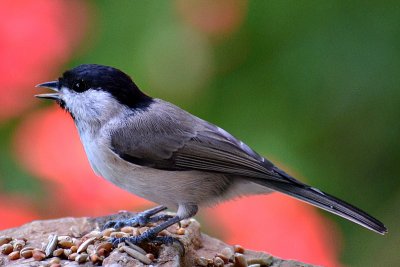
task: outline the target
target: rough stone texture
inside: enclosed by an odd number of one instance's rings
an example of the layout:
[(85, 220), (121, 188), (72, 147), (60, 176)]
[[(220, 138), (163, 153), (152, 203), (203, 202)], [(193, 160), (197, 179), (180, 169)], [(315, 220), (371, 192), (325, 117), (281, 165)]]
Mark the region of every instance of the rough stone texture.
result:
[[(198, 222), (193, 219), (186, 221), (185, 235), (176, 235), (177, 226), (171, 226), (168, 230), (172, 236), (179, 238), (185, 248), (185, 253), (182, 253), (182, 248), (178, 245), (174, 245), (168, 246), (151, 244), (142, 246), (146, 251), (155, 254), (156, 258), (151, 266), (173, 267), (176, 266), (199, 266), (198, 263), (207, 259), (213, 260), (217, 253), (221, 253), (222, 249), (232, 248), (232, 246), (226, 244), (221, 241), (200, 232), (200, 226)], [(109, 220), (133, 215), (134, 214), (125, 212), (108, 216), (95, 218), (64, 218), (52, 220), (34, 221), (17, 228), (0, 231), (0, 236), (7, 236), (18, 239), (26, 238), (27, 242), (26, 246), (31, 246), (37, 248), (42, 248), (48, 241), (48, 237), (53, 234), (70, 236), (79, 238), (96, 229), (100, 229), (105, 222)], [(243, 255), (249, 265), (259, 263), (263, 266), (284, 267), (312, 267), (312, 265), (289, 260), (283, 260), (272, 256), (266, 253), (246, 250)], [(104, 259), (103, 266), (115, 267), (132, 266), (148, 266), (131, 257), (124, 252), (114, 249), (109, 256)], [(0, 254), (0, 266), (50, 266), (49, 262), (51, 258), (46, 259), (43, 261), (34, 261), (33, 258), (16, 260), (10, 261), (6, 255)], [(61, 262), (62, 266), (96, 266), (90, 261), (82, 264), (64, 259)], [(242, 267), (240, 265), (229, 262), (223, 266)], [(208, 266), (215, 266), (209, 262)]]

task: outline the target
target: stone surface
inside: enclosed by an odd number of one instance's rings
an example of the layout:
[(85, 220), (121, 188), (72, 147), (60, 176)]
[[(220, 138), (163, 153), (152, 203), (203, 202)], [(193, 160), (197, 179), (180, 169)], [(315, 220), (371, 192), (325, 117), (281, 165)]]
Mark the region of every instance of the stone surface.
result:
[[(287, 267), (310, 267), (314, 266), (303, 263), (289, 260), (283, 260), (272, 256), (266, 253), (247, 250), (242, 254), (237, 254), (233, 255), (233, 247), (224, 243), (221, 241), (201, 233), (199, 223), (193, 219), (182, 222), (185, 234), (177, 235), (178, 227), (175, 225), (168, 228), (167, 234), (171, 235), (179, 239), (184, 246), (184, 253), (179, 245), (175, 244), (170, 246), (150, 244), (146, 244), (141, 247), (148, 253), (155, 254), (155, 259), (151, 265), (152, 266), (172, 267), (177, 266), (215, 266), (214, 263), (221, 263), (220, 259), (215, 259), (216, 255), (226, 261), (225, 266), (240, 267), (239, 262), (233, 263), (235, 258), (243, 258), (248, 265), (260, 263), (260, 266)], [(46, 243), (49, 243), (49, 236), (53, 235), (62, 236), (70, 236), (79, 244), (88, 239), (89, 233), (102, 227), (107, 220), (131, 216), (133, 213), (125, 212), (104, 217), (92, 218), (64, 218), (52, 220), (34, 221), (17, 228), (0, 231), (0, 236), (13, 237), (12, 244), (17, 239), (25, 239), (26, 243), (25, 247), (31, 247), (45, 250)], [(114, 249), (102, 262), (103, 266), (115, 267), (134, 266), (149, 266), (123, 252), (118, 249)], [(53, 257), (49, 257), (42, 261), (35, 261), (33, 258), (13, 260), (9, 260), (7, 255), (0, 254), (0, 266), (50, 266), (50, 261), (55, 259)], [(99, 261), (96, 265), (90, 261), (78, 264), (78, 262), (69, 260), (64, 257), (60, 257), (62, 266), (99, 266)], [(98, 242), (106, 239), (102, 236)]]

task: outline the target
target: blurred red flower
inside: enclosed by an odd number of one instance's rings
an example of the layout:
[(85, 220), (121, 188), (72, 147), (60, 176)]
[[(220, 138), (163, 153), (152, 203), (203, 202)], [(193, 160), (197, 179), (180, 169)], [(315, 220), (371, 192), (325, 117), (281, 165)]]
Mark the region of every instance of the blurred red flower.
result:
[(86, 13), (85, 2), (74, 0), (55, 1), (51, 0), (36, 1), (32, 0), (17, 0), (13, 1), (0, 1), (0, 116), (0, 120), (16, 115), (32, 104), (33, 85), (42, 81), (49, 77), (49, 72), (56, 71), (58, 66), (67, 61), (70, 57), (73, 49), (85, 31), (86, 26)]
[(39, 216), (33, 212), (33, 208), (28, 200), (24, 199), (22, 196), (12, 195), (6, 195), (2, 194), (0, 198), (0, 218), (2, 218), (0, 221), (0, 230), (19, 226), (23, 224), (39, 218)]
[(243, 198), (238, 200), (224, 203), (210, 210), (209, 217), (215, 218), (217, 226), (224, 230), (222, 238), (228, 243), (233, 244), (240, 244), (247, 248), (256, 250), (265, 251), (279, 257), (287, 259), (294, 259), (309, 263), (327, 266), (341, 266), (338, 260), (340, 240), (340, 236), (332, 223), (318, 213), (316, 208), (279, 193), (275, 193), (267, 196), (255, 196)]
[(102, 178), (95, 175), (90, 166), (72, 119), (67, 113), (55, 106), (53, 107), (35, 113), (28, 117), (19, 128), (15, 136), (15, 147), (17, 158), (33, 173), (51, 183), (49, 189), (51, 204), (63, 208), (59, 210), (59, 216), (66, 215), (98, 215), (123, 209), (143, 208), (151, 203), (120, 189)]
[(217, 1), (211, 0), (205, 0), (201, 1), (193, 0), (176, 0), (176, 6), (178, 13), (183, 19), (186, 22), (191, 25), (199, 31), (204, 33), (211, 37), (224, 37), (228, 36), (237, 30), (244, 20), (247, 10), (248, 0), (221, 0)]

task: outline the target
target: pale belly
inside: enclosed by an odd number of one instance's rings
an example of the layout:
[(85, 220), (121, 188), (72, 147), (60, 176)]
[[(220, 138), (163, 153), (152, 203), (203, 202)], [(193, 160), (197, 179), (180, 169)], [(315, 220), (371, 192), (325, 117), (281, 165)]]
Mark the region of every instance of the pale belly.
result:
[(122, 159), (107, 147), (96, 144), (86, 142), (85, 150), (91, 165), (96, 174), (103, 177), (123, 189), (143, 198), (175, 209), (179, 204), (190, 203), (198, 205), (208, 205), (218, 202), (228, 189), (233, 181), (224, 175), (198, 171), (170, 171), (162, 170), (136, 165), (128, 162)]

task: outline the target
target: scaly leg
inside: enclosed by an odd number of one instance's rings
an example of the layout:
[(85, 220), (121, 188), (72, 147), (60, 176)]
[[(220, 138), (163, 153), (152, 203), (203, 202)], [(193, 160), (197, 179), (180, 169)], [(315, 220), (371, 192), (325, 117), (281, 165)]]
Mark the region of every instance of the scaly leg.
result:
[[(173, 237), (169, 236), (158, 236), (158, 233), (176, 223), (179, 223), (181, 220), (192, 217), (197, 213), (198, 209), (197, 205), (191, 204), (180, 204), (178, 210), (177, 215), (169, 219), (137, 236), (117, 238), (111, 238), (111, 241), (115, 247), (122, 242), (128, 241), (134, 244), (140, 244), (144, 242), (152, 242), (164, 244), (168, 245), (177, 242), (183, 247), (182, 243), (177, 239)], [(143, 212), (143, 216), (147, 218), (165, 209), (164, 205), (155, 208), (148, 211)], [(129, 222), (133, 221), (136, 222), (134, 218), (129, 220)]]
[(125, 226), (144, 226), (150, 223), (161, 221), (165, 221), (173, 217), (173, 216), (165, 214), (154, 216), (158, 213), (167, 209), (167, 207), (163, 206), (158, 206), (139, 213), (134, 216), (134, 217), (126, 219), (115, 220), (107, 222), (104, 226), (103, 229), (110, 228), (114, 228), (119, 229)]
[(140, 235), (136, 236), (128, 237), (116, 238), (112, 238), (111, 241), (115, 247), (116, 246), (122, 242), (128, 241), (136, 245), (140, 244), (144, 242), (152, 242), (166, 244), (168, 245), (172, 243), (176, 241), (180, 242), (177, 239), (170, 236), (157, 236), (159, 232), (163, 230), (176, 223), (178, 223), (182, 220), (179, 216), (175, 216), (164, 222), (152, 228), (151, 228)]

